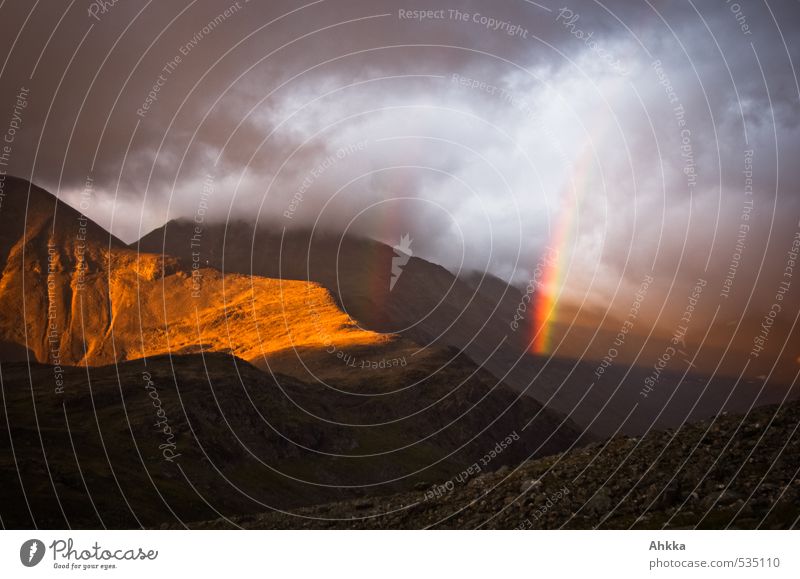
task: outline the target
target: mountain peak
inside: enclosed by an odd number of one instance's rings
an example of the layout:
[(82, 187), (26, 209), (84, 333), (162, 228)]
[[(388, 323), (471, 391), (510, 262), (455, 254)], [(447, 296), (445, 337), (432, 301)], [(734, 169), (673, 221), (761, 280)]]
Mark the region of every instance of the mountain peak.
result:
[(40, 243), (60, 245), (73, 245), (78, 241), (90, 241), (112, 247), (124, 248), (124, 243), (77, 210), (53, 194), (25, 179), (9, 175), (0, 177), (0, 263), (5, 263), (14, 245), (24, 238), (28, 244), (38, 239)]

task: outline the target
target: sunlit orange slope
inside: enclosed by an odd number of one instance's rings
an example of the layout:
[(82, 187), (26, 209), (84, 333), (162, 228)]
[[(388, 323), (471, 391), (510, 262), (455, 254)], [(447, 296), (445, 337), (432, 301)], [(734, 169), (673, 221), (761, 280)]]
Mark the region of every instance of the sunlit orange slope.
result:
[(26, 359), (61, 365), (89, 364), (96, 365), (166, 353), (182, 353), (202, 351), (230, 352), (251, 362), (291, 348), (326, 347), (342, 348), (381, 343), (391, 338), (358, 328), (351, 319), (336, 306), (328, 291), (317, 284), (222, 273), (212, 269), (200, 269), (193, 276), (191, 268), (172, 258), (136, 252), (64, 204), (57, 204), (50, 194), (34, 186), (23, 181), (7, 177), (4, 202), (0, 209), (0, 301), (0, 359)]

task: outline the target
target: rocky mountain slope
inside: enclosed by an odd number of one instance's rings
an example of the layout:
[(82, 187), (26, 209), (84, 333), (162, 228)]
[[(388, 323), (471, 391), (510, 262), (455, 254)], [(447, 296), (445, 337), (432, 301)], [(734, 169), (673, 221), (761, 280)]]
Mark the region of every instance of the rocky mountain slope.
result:
[(611, 528), (618, 529), (707, 528), (796, 528), (800, 527), (800, 403), (796, 402), (761, 408), (744, 415), (726, 415), (675, 430), (653, 431), (640, 438), (618, 437), (550, 457), (525, 462), (516, 468), (505, 467), (497, 471), (437, 480), (435, 485), (420, 484), (414, 492), (327, 504), (286, 513), (266, 512), (259, 515), (210, 521), (192, 527), (201, 528), (359, 528), (437, 529), (494, 528), (504, 529)]

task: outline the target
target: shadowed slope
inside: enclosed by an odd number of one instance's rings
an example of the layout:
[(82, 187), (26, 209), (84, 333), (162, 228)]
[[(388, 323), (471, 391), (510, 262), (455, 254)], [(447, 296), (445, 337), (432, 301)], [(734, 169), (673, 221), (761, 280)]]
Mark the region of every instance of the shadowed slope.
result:
[[(439, 373), (431, 371), (445, 360), (443, 352), (415, 365), (414, 371), (429, 376), (421, 385), (392, 395), (364, 396), (341, 393), (324, 384), (304, 382), (282, 375), (271, 376), (227, 354), (165, 356), (100, 367), (63, 369), (64, 393), (56, 394), (53, 366), (2, 363), (3, 411), (0, 415), (0, 460), (0, 517), (7, 528), (79, 528), (155, 526), (261, 512), (271, 508), (284, 509), (329, 501), (384, 494), (448, 479), (490, 452), (498, 442), (516, 432), (516, 440), (486, 466), (486, 471), (566, 448), (579, 438), (572, 425), (542, 410), (534, 401), (516, 395), (464, 360)], [(539, 416), (528, 429), (521, 429), (532, 416)]]

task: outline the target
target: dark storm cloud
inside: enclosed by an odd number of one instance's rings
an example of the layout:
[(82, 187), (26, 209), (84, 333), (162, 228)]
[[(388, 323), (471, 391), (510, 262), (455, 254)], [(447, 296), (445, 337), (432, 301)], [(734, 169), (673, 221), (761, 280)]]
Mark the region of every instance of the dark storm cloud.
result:
[[(129, 241), (172, 217), (195, 215), (204, 181), (212, 174), (214, 186), (210, 216), (219, 220), (257, 216), (277, 227), (318, 226), (391, 240), (408, 231), (423, 255), (451, 267), (485, 269), (524, 285), (567, 210), (574, 213), (564, 247), (567, 300), (624, 307), (643, 273), (654, 267), (664, 282), (649, 314), (654, 320), (671, 287), (677, 310), (696, 277), (707, 276), (716, 295), (730, 267), (742, 221), (746, 152), (753, 150), (753, 211), (736, 283), (723, 311), (725, 324), (738, 315), (762, 317), (754, 303), (770, 302), (800, 215), (798, 139), (797, 33), (800, 14), (796, 3), (714, 2), (426, 2), (200, 2), (185, 3), (119, 1), (101, 14), (91, 2), (31, 4), (7, 1), (2, 8), (2, 46), (8, 58), (2, 73), (0, 106), (9, 118), (20, 86), (31, 92), (8, 168), (74, 201), (90, 175), (96, 195), (88, 214)], [(744, 312), (751, 287), (758, 296)], [(420, 22), (413, 11), (432, 11)]]

